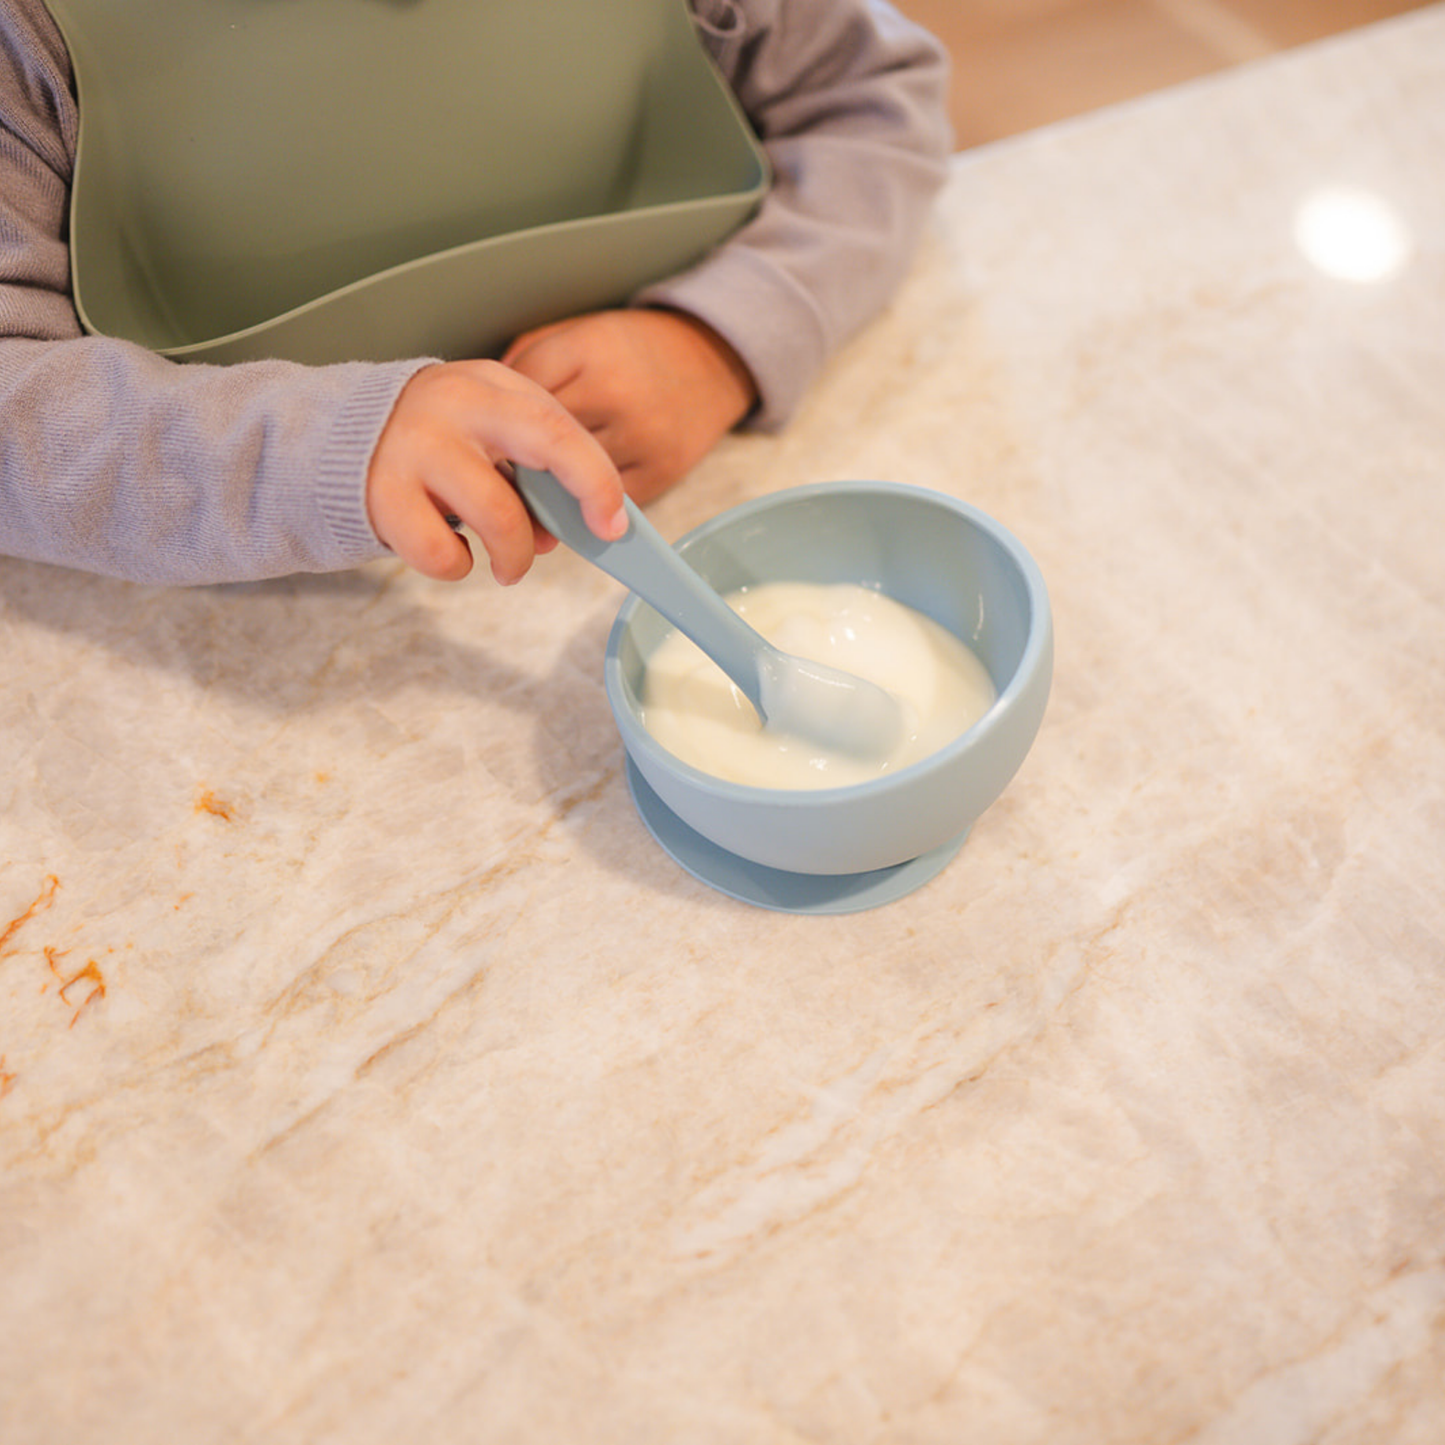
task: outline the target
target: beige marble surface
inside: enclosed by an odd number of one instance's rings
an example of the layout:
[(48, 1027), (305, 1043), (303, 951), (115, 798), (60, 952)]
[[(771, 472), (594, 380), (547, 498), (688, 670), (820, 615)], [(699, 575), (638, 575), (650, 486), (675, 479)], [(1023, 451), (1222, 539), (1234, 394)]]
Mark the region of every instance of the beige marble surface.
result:
[[(0, 561), (0, 1438), (9, 1445), (97, 1442), (803, 1442), (1435, 1445), (1445, 1433), (1445, 13), (1443, 8), (960, 160), (927, 251), (892, 312), (840, 357), (786, 437), (733, 439), (654, 514), (671, 535), (759, 491), (825, 478), (882, 476), (954, 491), (1001, 517), (1032, 549), (1050, 582), (1059, 628), (1055, 695), (1033, 755), (946, 873), (904, 902), (849, 918), (792, 918), (733, 904), (683, 875), (646, 835), (631, 809), (597, 672), (617, 589), (573, 559), (552, 557), (523, 589), (432, 585), (385, 565), (348, 577), (189, 593), (141, 589)], [(1376, 284), (1331, 280), (1296, 248), (1295, 217), (1313, 191), (1366, 186), (1409, 232), (1403, 269)]]

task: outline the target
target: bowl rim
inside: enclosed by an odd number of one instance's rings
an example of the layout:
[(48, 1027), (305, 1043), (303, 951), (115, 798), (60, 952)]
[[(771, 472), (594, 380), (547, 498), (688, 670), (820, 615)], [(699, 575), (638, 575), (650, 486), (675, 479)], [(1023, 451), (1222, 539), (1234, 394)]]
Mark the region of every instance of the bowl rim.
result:
[(928, 502), (959, 515), (1001, 547), (1022, 578), (1031, 609), (1023, 651), (1009, 681), (982, 716), (943, 747), (904, 767), (864, 781), (818, 788), (772, 788), (720, 778), (680, 758), (655, 741), (627, 703), (620, 656), (620, 644), (643, 601), (632, 592), (623, 600), (610, 630), (604, 656), (604, 682), (611, 709), (629, 755), (642, 766), (629, 740), (643, 739), (698, 792), (719, 800), (820, 808), (893, 790), (951, 765), (955, 758), (998, 730), (1015, 710), (1052, 650), (1052, 612), (1043, 573), (1025, 546), (1010, 529), (975, 505), (937, 489), (891, 481), (845, 480), (788, 486), (745, 501), (712, 516), (677, 539), (673, 545), (679, 550), (714, 533), (786, 504), (803, 503), (818, 496), (884, 494)]

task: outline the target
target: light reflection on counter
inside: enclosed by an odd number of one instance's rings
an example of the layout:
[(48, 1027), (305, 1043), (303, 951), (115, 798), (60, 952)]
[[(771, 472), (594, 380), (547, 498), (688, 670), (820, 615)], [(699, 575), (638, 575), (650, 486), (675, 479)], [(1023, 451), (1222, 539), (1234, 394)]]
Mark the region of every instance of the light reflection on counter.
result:
[(1362, 284), (1379, 283), (1399, 273), (1409, 259), (1413, 245), (1410, 230), (1394, 207), (1372, 191), (1355, 188), (1329, 187), (1308, 194), (1295, 216), (1294, 231), (1295, 242), (1307, 260), (1328, 277)]

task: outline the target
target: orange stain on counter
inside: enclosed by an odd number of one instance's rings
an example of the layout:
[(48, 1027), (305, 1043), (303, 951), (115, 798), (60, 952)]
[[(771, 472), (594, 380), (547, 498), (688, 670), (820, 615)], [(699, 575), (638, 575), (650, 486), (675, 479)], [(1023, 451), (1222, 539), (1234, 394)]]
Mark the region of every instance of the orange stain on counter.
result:
[[(59, 997), (66, 1006), (75, 1009), (69, 1027), (73, 1028), (83, 1012), (92, 1002), (105, 997), (107, 986), (95, 959), (88, 960), (84, 967), (69, 977), (65, 976), (58, 965), (58, 960), (67, 955), (51, 946), (46, 946), (44, 951), (47, 962), (52, 973), (59, 982)], [(89, 988), (77, 1003), (70, 991)]]
[(38, 913), (49, 907), (59, 886), (58, 877), (49, 874), (40, 893), (24, 912), (10, 921), (0, 934), (0, 954), (3, 954), (7, 945), (20, 928)]
[(234, 821), (234, 812), (232, 806), (224, 800), (218, 798), (211, 789), (198, 789), (194, 808), (197, 813), (206, 813), (230, 821)]

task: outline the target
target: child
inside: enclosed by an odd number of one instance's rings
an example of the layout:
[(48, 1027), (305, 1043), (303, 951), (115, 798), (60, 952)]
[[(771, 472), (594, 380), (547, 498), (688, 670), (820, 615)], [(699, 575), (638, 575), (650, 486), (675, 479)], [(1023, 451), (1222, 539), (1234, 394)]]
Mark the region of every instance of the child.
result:
[(774, 167), (774, 183), (754, 218), (689, 271), (647, 288), (625, 308), (567, 319), (517, 338), (501, 360), (362, 362), (312, 367), (281, 360), (214, 366), (177, 364), (123, 340), (83, 334), (68, 285), (67, 207), (79, 125), (68, 54), (43, 0), (0, 0), (0, 553), (154, 583), (210, 583), (352, 567), (391, 551), (431, 578), (458, 579), (471, 569), (470, 545), (446, 520), (458, 516), (481, 542), (498, 582), (516, 582), (552, 540), (535, 530), (504, 474), (506, 461), (554, 471), (581, 500), (590, 526), (604, 537), (623, 530), (622, 489), (644, 501), (674, 483), (733, 426), (781, 427), (829, 353), (883, 305), (901, 277), (942, 177), (950, 142), (944, 108), (946, 61), (935, 41), (879, 0), (691, 0), (702, 38), (757, 131)]

